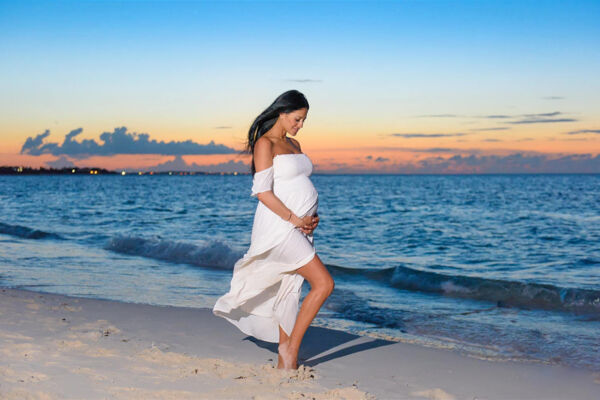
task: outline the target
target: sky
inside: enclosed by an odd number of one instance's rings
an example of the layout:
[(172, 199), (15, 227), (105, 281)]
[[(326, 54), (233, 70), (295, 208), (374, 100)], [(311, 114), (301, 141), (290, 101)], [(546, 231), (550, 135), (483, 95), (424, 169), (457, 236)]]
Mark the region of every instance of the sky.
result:
[(251, 122), (283, 92), (295, 88), (305, 95), (311, 107), (303, 127), (296, 137), (319, 173), (600, 173), (600, 1), (299, 1), (40, 1), (0, 1), (0, 165), (39, 167), (97, 167), (115, 170), (162, 170), (181, 169), (216, 172), (248, 171), (249, 157), (241, 153)]

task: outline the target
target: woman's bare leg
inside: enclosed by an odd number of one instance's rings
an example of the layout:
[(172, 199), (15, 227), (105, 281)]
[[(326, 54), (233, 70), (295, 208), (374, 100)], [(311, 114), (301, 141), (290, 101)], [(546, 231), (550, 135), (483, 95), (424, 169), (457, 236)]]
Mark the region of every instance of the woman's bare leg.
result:
[(331, 276), (317, 255), (307, 264), (295, 271), (303, 276), (309, 283), (311, 287), (309, 292), (303, 301), (293, 329), (288, 339), (282, 342), (280, 335), (279, 355), (283, 363), (283, 367), (287, 369), (297, 368), (297, 359), (298, 353), (303, 336), (324, 302), (334, 289), (334, 282)]
[[(282, 328), (283, 327), (279, 326), (279, 345), (281, 345), (289, 340), (289, 337)], [(281, 355), (278, 354), (278, 363), (277, 368), (282, 369), (280, 368), (284, 368), (283, 359), (282, 361)]]

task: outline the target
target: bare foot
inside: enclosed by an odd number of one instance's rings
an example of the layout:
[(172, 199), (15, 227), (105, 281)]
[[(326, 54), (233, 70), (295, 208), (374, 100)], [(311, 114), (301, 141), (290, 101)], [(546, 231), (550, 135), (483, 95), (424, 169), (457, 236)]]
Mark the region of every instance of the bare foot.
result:
[(279, 362), (277, 368), (280, 369), (297, 369), (297, 353), (295, 356), (293, 349), (292, 350), (288, 342), (284, 342), (278, 346), (279, 358)]

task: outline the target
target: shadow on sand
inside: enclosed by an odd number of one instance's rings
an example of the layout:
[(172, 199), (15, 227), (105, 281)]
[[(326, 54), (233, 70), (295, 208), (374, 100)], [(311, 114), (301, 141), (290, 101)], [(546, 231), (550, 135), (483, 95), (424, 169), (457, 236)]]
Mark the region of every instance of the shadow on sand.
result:
[[(309, 327), (303, 339), (299, 354), (298, 365), (302, 364), (306, 366), (313, 367), (319, 364), (327, 361), (374, 348), (393, 344), (397, 342), (355, 335), (345, 332), (319, 327)], [(276, 354), (278, 353), (278, 344), (259, 340), (251, 336), (247, 336), (244, 340), (248, 340), (254, 342), (257, 346), (271, 351)], [(358, 342), (354, 344), (349, 343), (354, 341)]]

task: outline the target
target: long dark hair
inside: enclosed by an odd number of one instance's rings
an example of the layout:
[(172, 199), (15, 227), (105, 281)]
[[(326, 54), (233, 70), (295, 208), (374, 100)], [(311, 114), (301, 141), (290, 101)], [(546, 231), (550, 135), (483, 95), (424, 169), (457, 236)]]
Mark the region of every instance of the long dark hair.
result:
[(248, 134), (248, 140), (244, 152), (252, 154), (251, 171), (254, 176), (255, 169), (253, 153), (255, 144), (258, 139), (273, 127), (278, 118), (280, 113), (288, 113), (303, 108), (309, 109), (308, 102), (303, 94), (296, 90), (289, 90), (278, 96), (272, 104), (268, 107), (255, 119), (250, 128)]

